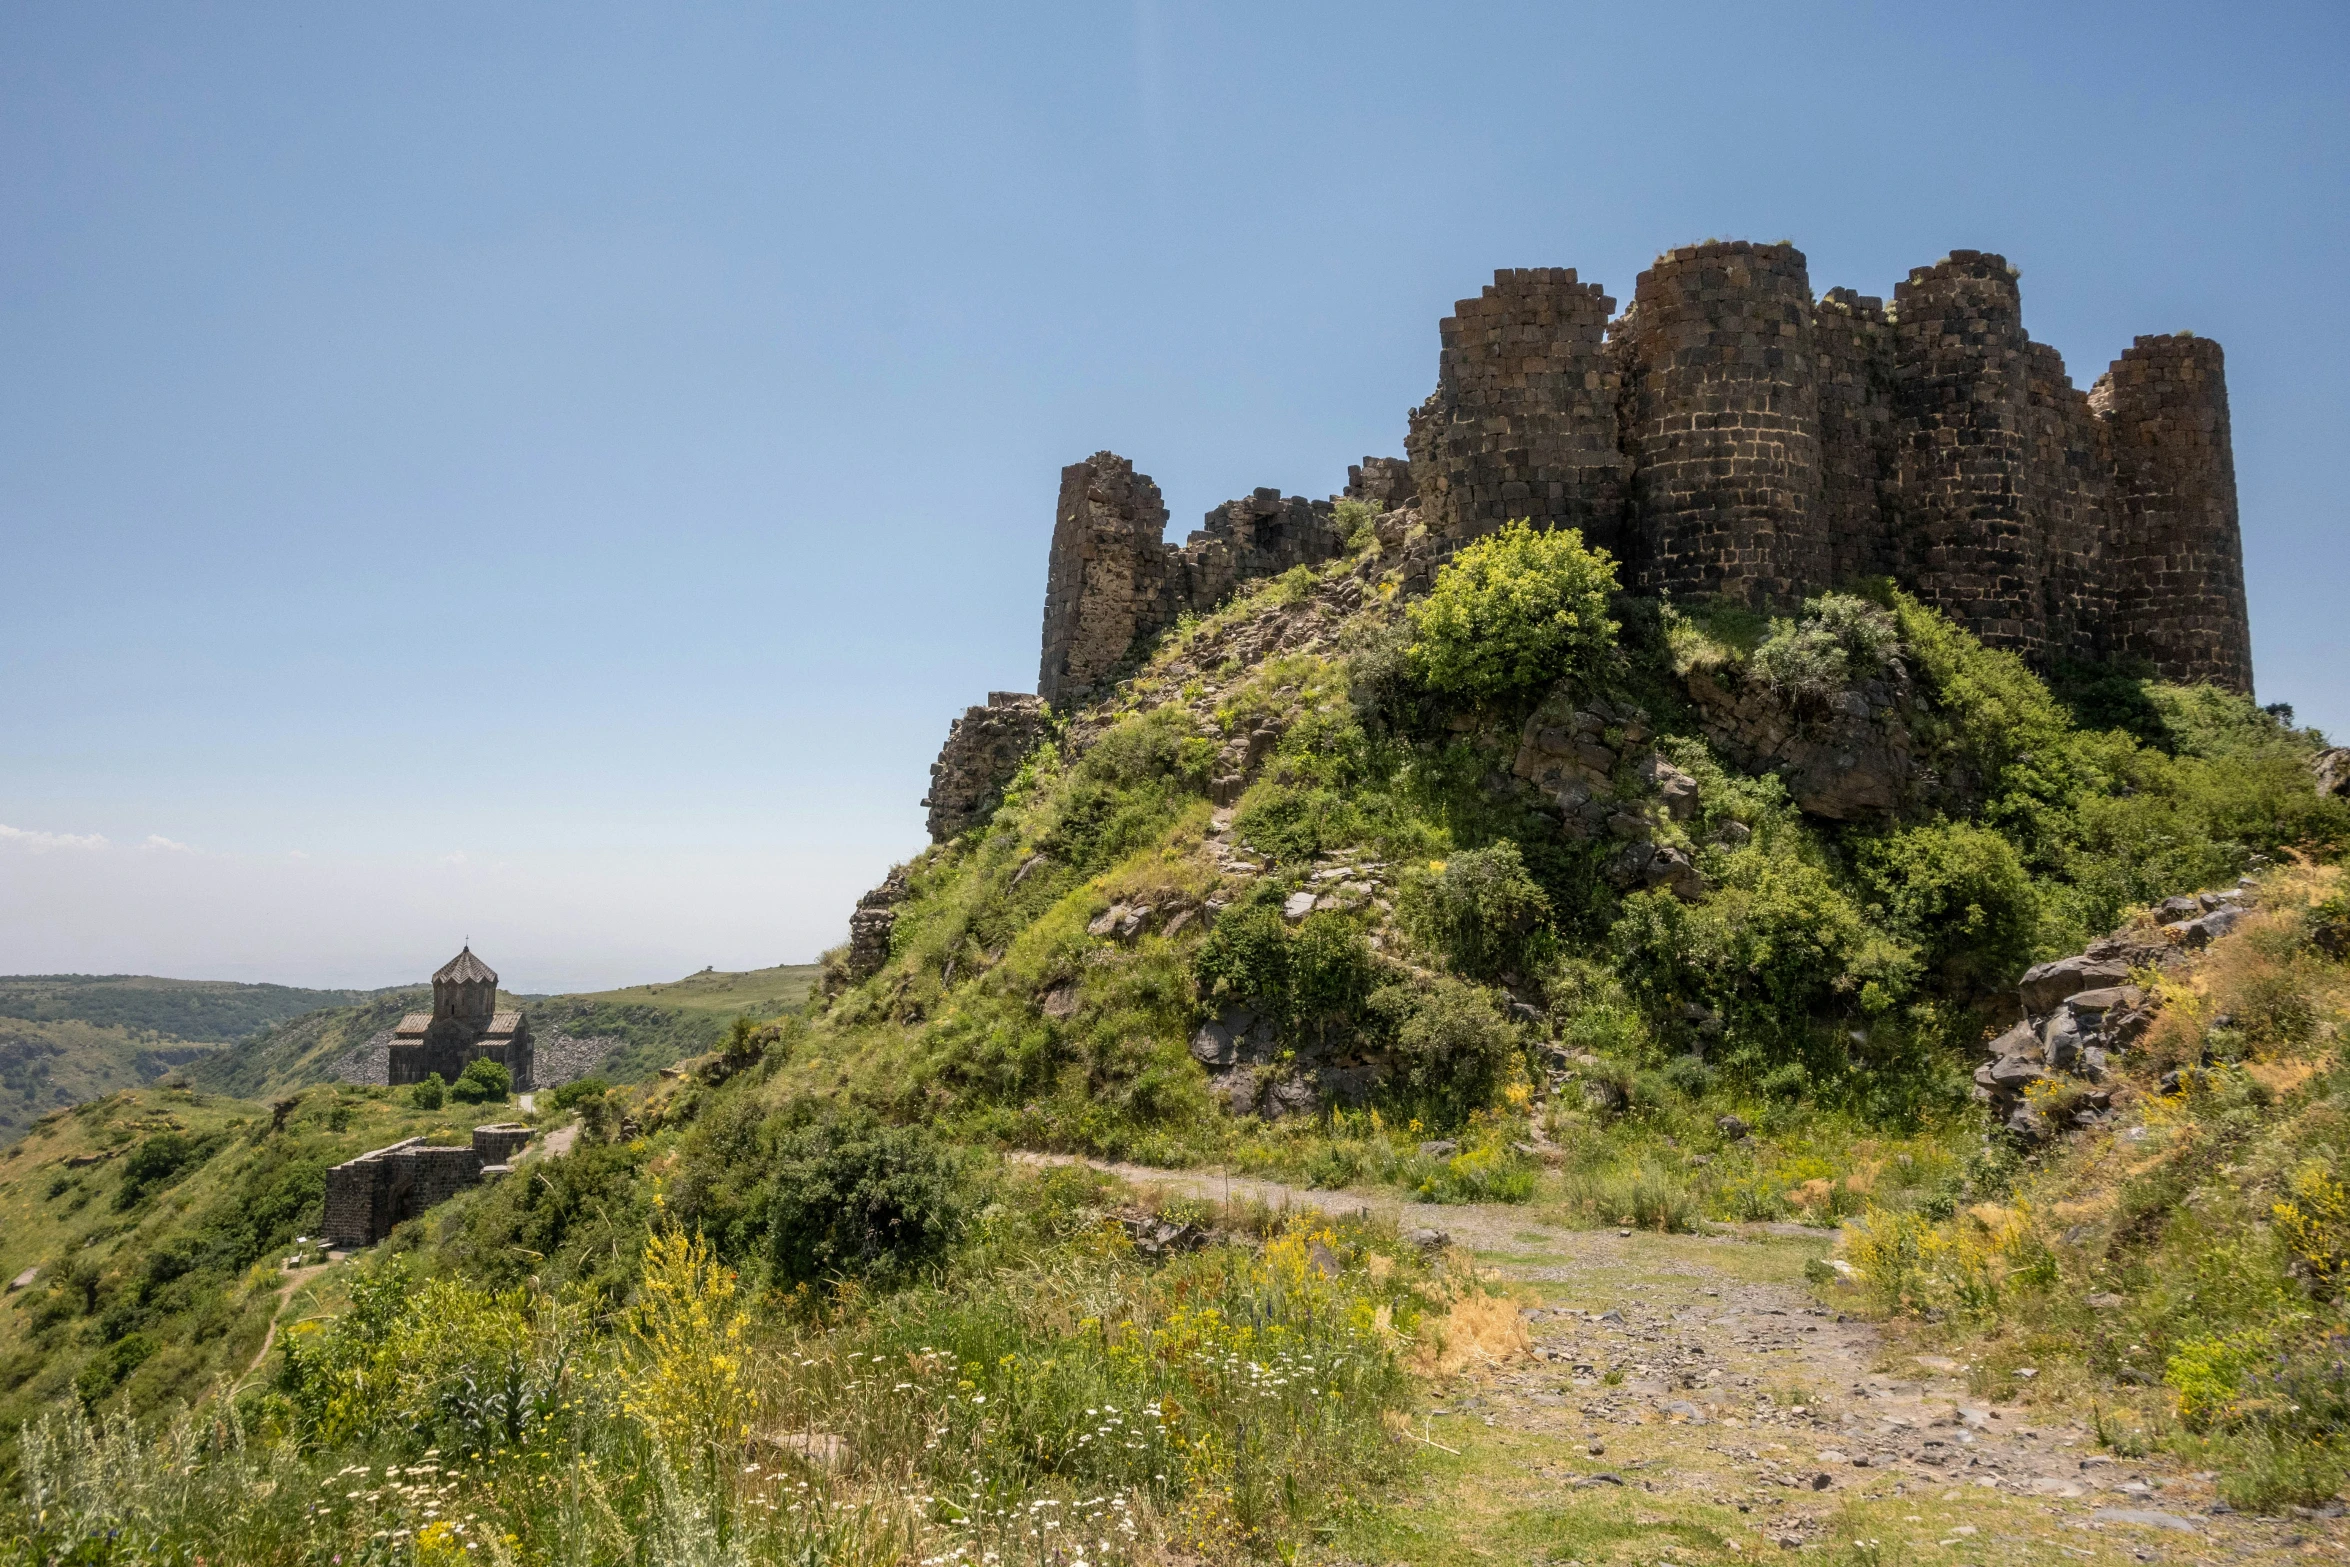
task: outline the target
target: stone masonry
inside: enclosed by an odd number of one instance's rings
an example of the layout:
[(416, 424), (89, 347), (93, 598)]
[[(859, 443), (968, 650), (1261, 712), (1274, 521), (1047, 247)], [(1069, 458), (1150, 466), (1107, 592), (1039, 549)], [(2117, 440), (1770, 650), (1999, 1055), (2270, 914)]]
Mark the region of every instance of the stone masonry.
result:
[(1579, 527), (1589, 543), (1615, 549), (1623, 516), (1628, 462), (1618, 435), (1618, 372), (1607, 351), (1606, 332), (1614, 302), (1598, 285), (1582, 283), (1570, 267), (1501, 270), (1479, 299), (1463, 300), (1442, 323), (1438, 389), (1411, 415), (1407, 446), (1424, 519), (1433, 533), (1466, 540), (1490, 533), (1511, 519), (1528, 518), (1540, 527)]
[(1438, 539), (1464, 543), (1520, 516), (1542, 527), (1575, 526), (1623, 560), (1626, 585), (1649, 594), (1725, 594), (1768, 608), (1862, 577), (1888, 574), (1983, 637), (2044, 667), (2061, 658), (2142, 658), (2163, 678), (2251, 691), (2252, 677), (2223, 357), (2217, 344), (2190, 336), (2140, 337), (2088, 394), (2074, 387), (2058, 354), (2025, 333), (2016, 270), (2000, 256), (1962, 249), (1902, 281), (1891, 304), (1841, 288), (1813, 299), (1805, 257), (1791, 245), (1715, 242), (1669, 251), (1637, 280), (1632, 307), (1611, 323), (1607, 296), (1565, 268), (1510, 269), (1442, 323), (1438, 389), (1412, 415), (1408, 445), (1419, 518)]
[(502, 1175), (533, 1134), (530, 1128), (515, 1122), (474, 1128), (470, 1146), (433, 1146), (416, 1137), (368, 1152), (327, 1171), (324, 1234), (330, 1245), (352, 1247), (374, 1244), (399, 1224), (490, 1176)]
[(1240, 583), (1329, 559), (1343, 547), (1330, 502), (1284, 496), (1267, 487), (1213, 509), (1181, 548), (1163, 541), (1167, 512), (1157, 486), (1123, 457), (1103, 451), (1064, 470), (1048, 573), (1039, 692), (1045, 703), (1064, 708), (1097, 692), (1113, 677), (1139, 639), (1164, 629), (1183, 614), (1209, 611)]
[(1043, 701), (1034, 695), (994, 692), (984, 706), (971, 706), (953, 725), (931, 773), (928, 825), (932, 840), (944, 843), (987, 818), (1000, 800), (1004, 788), (1046, 732), (1047, 716)]

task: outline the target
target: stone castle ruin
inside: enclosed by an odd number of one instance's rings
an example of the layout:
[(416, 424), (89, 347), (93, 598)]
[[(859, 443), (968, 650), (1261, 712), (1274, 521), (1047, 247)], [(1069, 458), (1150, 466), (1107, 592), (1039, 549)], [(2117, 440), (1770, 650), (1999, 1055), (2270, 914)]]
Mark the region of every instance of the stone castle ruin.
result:
[(1890, 303), (1838, 288), (1814, 297), (1804, 255), (1789, 245), (1712, 241), (1668, 252), (1637, 279), (1628, 310), (1569, 268), (1508, 269), (1441, 323), (1437, 388), (1409, 417), (1405, 459), (1365, 458), (1341, 496), (1318, 502), (1263, 489), (1214, 509), (1180, 547), (1163, 540), (1167, 511), (1157, 486), (1126, 458), (1104, 451), (1063, 470), (1049, 560), (1038, 697), (998, 693), (956, 722), (932, 774), (930, 829), (942, 842), (984, 818), (1048, 717), (1102, 693), (1151, 634), (1214, 606), (1241, 583), (1340, 554), (1336, 500), (1369, 504), (1383, 538), (1425, 538), (1440, 557), (1514, 519), (1576, 529), (1617, 558), (1626, 589), (1650, 596), (1716, 595), (1771, 609), (1864, 577), (1888, 577), (1983, 638), (2045, 669), (2062, 660), (2138, 661), (2166, 680), (2252, 690), (2252, 669), (2223, 355), (2217, 343), (2185, 334), (2139, 337), (2085, 393), (2074, 386), (2059, 355), (2024, 331), (2017, 270), (1997, 255), (1962, 250), (1909, 274)]
[(525, 1015), (519, 1010), (496, 1009), (498, 976), (467, 947), (432, 976), (433, 1007), (429, 1013), (408, 1013), (394, 1029), (389, 1045), (388, 1084), (395, 1086), (418, 1084), (434, 1073), (452, 1084), (473, 1059), (490, 1059), (505, 1067), (517, 1092), (533, 1089), (533, 1044)]

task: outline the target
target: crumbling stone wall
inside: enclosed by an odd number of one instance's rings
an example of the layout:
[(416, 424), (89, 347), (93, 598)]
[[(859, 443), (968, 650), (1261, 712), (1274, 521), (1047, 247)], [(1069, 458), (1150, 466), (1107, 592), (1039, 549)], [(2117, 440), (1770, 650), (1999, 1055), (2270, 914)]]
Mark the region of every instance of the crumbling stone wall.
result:
[(528, 1143), (532, 1129), (517, 1122), (476, 1127), (469, 1146), (432, 1146), (419, 1137), (372, 1150), (327, 1171), (324, 1234), (330, 1245), (365, 1246), (382, 1239), (398, 1224), (480, 1182), (485, 1168), (504, 1167)]
[(2140, 338), (2089, 396), (2074, 387), (2058, 354), (2025, 333), (2016, 270), (2000, 256), (1961, 249), (1898, 285), (1893, 306), (1842, 288), (1813, 301), (1804, 257), (1790, 246), (1713, 242), (1669, 252), (1637, 280), (1632, 308), (1608, 325), (1606, 296), (1567, 269), (1512, 269), (1442, 322), (1438, 388), (1411, 416), (1411, 475), (1419, 517), (1440, 554), (1513, 518), (1577, 527), (1619, 556), (1627, 584), (1656, 593), (1720, 593), (1774, 606), (1862, 577), (1889, 575), (1984, 638), (2044, 667), (2063, 657), (2142, 656), (2165, 678), (2251, 690), (2252, 672), (2222, 358), (2216, 345), (2196, 338)]
[(1167, 553), (1162, 541), (1168, 514), (1156, 484), (1124, 458), (1105, 451), (1063, 470), (1049, 563), (1039, 694), (1056, 707), (1093, 690), (1109, 676), (1139, 634), (1158, 616), (1164, 595)]
[(1269, 487), (1212, 509), (1180, 548), (1163, 541), (1167, 512), (1156, 485), (1127, 459), (1106, 451), (1064, 469), (1049, 563), (1039, 693), (1046, 703), (1064, 709), (1096, 693), (1113, 675), (1139, 638), (1163, 629), (1187, 612), (1207, 612), (1244, 582), (1329, 559), (1344, 548), (1330, 502), (1287, 496)]
[(1404, 508), (1417, 497), (1409, 459), (1366, 456), (1360, 464), (1350, 465), (1343, 497), (1372, 505), (1382, 512)]
[(922, 803), (928, 808), (928, 825), (933, 842), (944, 842), (981, 823), (994, 811), (1005, 787), (1046, 732), (1047, 714), (1043, 701), (1034, 695), (992, 692), (984, 706), (972, 706), (954, 722), (937, 761), (932, 765), (930, 793)]
[(1438, 388), (1411, 416), (1407, 447), (1424, 520), (1432, 533), (1464, 541), (1492, 532), (1511, 519), (1528, 518), (1538, 527), (1579, 527), (1592, 544), (1619, 548), (1627, 468), (1618, 432), (1618, 373), (1606, 350), (1606, 328), (1615, 303), (1598, 285), (1581, 283), (1571, 267), (1497, 270), (1493, 283), (1439, 324), (1442, 344)]
[(2046, 344), (2027, 344), (2028, 422), (2027, 515), (2038, 517), (2044, 532), (2045, 570), (2043, 604), (2046, 646), (2057, 656), (2094, 657), (2108, 653), (2114, 600), (2109, 561), (2113, 483), (2109, 432), (2092, 407), (2089, 396), (2074, 387), (2059, 354)]
[(2182, 335), (2140, 336), (2112, 367), (2097, 396), (2110, 420), (2116, 491), (2113, 651), (2147, 659), (2170, 679), (2208, 681), (2249, 692), (2252, 670), (2223, 350), (2212, 340)]
[(1820, 389), (1814, 345), (1813, 306), (1805, 258), (1791, 246), (1736, 242), (1702, 244), (1668, 252), (1638, 278), (1634, 304), (1616, 330), (1625, 341), (1629, 367), (1621, 434), (1632, 463), (1638, 582), (1649, 593), (1702, 593), (1765, 603), (1785, 603), (1829, 577), (1827, 534), (1821, 523)]

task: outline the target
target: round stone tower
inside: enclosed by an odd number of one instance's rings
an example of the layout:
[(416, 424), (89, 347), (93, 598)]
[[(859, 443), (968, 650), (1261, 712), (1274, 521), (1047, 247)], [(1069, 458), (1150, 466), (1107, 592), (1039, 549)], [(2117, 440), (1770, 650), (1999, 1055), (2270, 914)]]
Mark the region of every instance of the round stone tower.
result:
[(1805, 256), (1790, 245), (1712, 242), (1668, 252), (1637, 280), (1633, 306), (1620, 327), (1628, 378), (1624, 442), (1633, 464), (1632, 491), (1640, 582), (1650, 592), (1713, 593), (1757, 603), (1787, 603), (1827, 585), (1831, 563), (1821, 511), (1821, 440), (1813, 308)]
[(2091, 398), (2110, 423), (2116, 491), (2111, 573), (2116, 602), (2111, 644), (2115, 652), (2148, 660), (2167, 680), (2208, 681), (2249, 695), (2253, 678), (2223, 351), (2215, 341), (2184, 335), (2139, 336), (2114, 364)]
[(1895, 570), (1922, 600), (1970, 627), (1985, 642), (2041, 661), (2047, 654), (2044, 582), (2048, 572), (2044, 523), (2032, 513), (2029, 494), (2031, 357), (2022, 319), (2016, 270), (1999, 255), (1957, 249), (1934, 266), (1916, 269), (1895, 290), (1896, 370), (1892, 391), (1895, 433)]

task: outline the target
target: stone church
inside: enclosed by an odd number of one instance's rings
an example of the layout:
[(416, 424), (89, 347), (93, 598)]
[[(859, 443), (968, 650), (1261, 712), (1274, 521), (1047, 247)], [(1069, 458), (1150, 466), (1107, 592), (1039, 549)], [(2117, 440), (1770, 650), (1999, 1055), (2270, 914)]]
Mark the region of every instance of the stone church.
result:
[(446, 1082), (454, 1082), (472, 1060), (487, 1058), (505, 1066), (516, 1092), (533, 1089), (533, 1046), (525, 1016), (519, 1009), (500, 1011), (496, 1007), (498, 975), (467, 947), (432, 976), (433, 1010), (407, 1014), (395, 1028), (389, 1049), (389, 1084), (396, 1086), (420, 1083), (435, 1072)]

